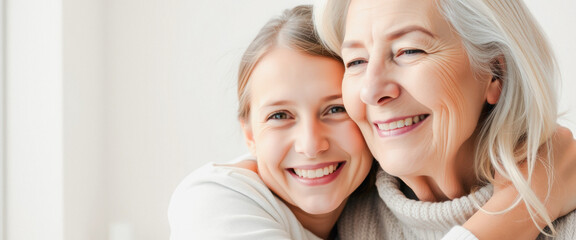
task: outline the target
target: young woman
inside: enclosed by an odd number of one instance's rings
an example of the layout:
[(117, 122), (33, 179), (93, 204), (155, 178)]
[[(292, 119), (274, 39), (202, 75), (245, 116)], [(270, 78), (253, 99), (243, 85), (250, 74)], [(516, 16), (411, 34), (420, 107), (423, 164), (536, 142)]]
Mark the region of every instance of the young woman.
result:
[(253, 168), (248, 161), (230, 165), (208, 164), (189, 175), (177, 188), (170, 203), (169, 212), (172, 239), (333, 239), (336, 234), (332, 230), (349, 196), (367, 179), (366, 186), (374, 186), (367, 177), (374, 161), (356, 125), (348, 116), (343, 106), (341, 91), (343, 71), (341, 60), (322, 46), (316, 38), (312, 22), (311, 6), (298, 6), (271, 20), (263, 27), (246, 51), (240, 65), (238, 88), (239, 102), (239, 118), (250, 152), (254, 157), (246, 156), (237, 160), (257, 159), (257, 166)]
[[(572, 212), (575, 196), (561, 181), (574, 182), (574, 165), (563, 158), (574, 159), (576, 146), (570, 133), (557, 127), (556, 66), (550, 48), (537, 24), (521, 0), (484, 0), (470, 1), (448, 0), (327, 0), (319, 2), (315, 11), (320, 36), (333, 51), (341, 54), (346, 68), (343, 84), (344, 103), (350, 116), (359, 126), (371, 151), (385, 172), (380, 172), (376, 183), (379, 194), (372, 208), (365, 208), (366, 200), (350, 203), (340, 223), (339, 233), (343, 239), (359, 239), (369, 234), (390, 239), (433, 239), (444, 235), (453, 225), (464, 224), (482, 204), (487, 211), (505, 213), (527, 211), (538, 227), (549, 226), (551, 235), (557, 233), (558, 239), (576, 239), (576, 214)], [(512, 192), (518, 192), (519, 201), (500, 201), (498, 205), (486, 204), (496, 183), (495, 172), (512, 183)], [(528, 227), (520, 231), (508, 230), (494, 232), (473, 230), (479, 225), (468, 225), (476, 237), (536, 238), (539, 228)], [(549, 175), (548, 181), (531, 181), (541, 163), (547, 168), (553, 163), (568, 166), (554, 167), (561, 176)], [(558, 136), (569, 139), (569, 143), (553, 140)], [(523, 162), (527, 169), (524, 175), (518, 165)], [(549, 200), (559, 200), (565, 204), (550, 204)], [(551, 220), (568, 213), (552, 225)], [(546, 190), (550, 190), (552, 198), (538, 196), (548, 196)], [(554, 159), (559, 149), (564, 152)], [(545, 190), (535, 192), (530, 187)], [(524, 225), (532, 224), (529, 217)]]

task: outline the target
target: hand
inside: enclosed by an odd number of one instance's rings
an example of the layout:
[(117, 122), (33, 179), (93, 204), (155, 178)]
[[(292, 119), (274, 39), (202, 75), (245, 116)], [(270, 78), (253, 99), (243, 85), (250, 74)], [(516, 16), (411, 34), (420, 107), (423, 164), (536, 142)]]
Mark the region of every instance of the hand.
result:
[[(553, 149), (551, 167), (545, 166), (549, 162), (544, 159), (543, 162), (537, 161), (532, 174), (531, 187), (534, 192), (545, 205), (552, 220), (563, 216), (576, 209), (576, 191), (572, 191), (576, 188), (576, 141), (569, 129), (563, 127), (559, 127), (550, 141)], [(496, 173), (495, 178), (494, 190), (496, 195), (500, 192), (512, 192), (516, 190), (508, 179), (503, 178), (500, 174)], [(542, 148), (539, 153), (541, 158), (547, 158), (547, 149)], [(521, 162), (520, 169), (526, 177), (527, 168), (525, 164)], [(552, 177), (551, 182), (550, 196), (546, 199), (548, 193), (549, 183), (549, 177), (550, 173)]]
[[(556, 219), (567, 214), (576, 209), (576, 191), (572, 190), (576, 188), (576, 141), (568, 128), (559, 127), (551, 141), (553, 148), (553, 159), (551, 171), (553, 176), (552, 180), (549, 199), (544, 202), (551, 220)], [(524, 203), (520, 203), (514, 208), (504, 214), (491, 214), (479, 211), (463, 225), (480, 239), (535, 239), (540, 233), (539, 229), (534, 226)], [(518, 196), (516, 189), (511, 182), (496, 173), (494, 185), (494, 194), (482, 208), (490, 212), (498, 212), (508, 208), (514, 203)], [(541, 162), (537, 162), (532, 175), (532, 189), (542, 201), (546, 198), (548, 191), (548, 168)], [(539, 152), (541, 157), (547, 157), (546, 148)], [(537, 221), (540, 229), (547, 225), (542, 221)], [(520, 168), (526, 176), (526, 166), (521, 164)]]

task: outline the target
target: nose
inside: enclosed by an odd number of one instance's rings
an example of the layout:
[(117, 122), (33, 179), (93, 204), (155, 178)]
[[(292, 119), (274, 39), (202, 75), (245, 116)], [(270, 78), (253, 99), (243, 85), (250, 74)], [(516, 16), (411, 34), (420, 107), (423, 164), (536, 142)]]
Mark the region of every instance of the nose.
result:
[(301, 122), (299, 129), (296, 133), (297, 134), (295, 142), (295, 150), (296, 152), (304, 155), (308, 158), (316, 158), (321, 153), (326, 151), (329, 147), (329, 142), (327, 137), (327, 129), (324, 129), (323, 124), (317, 120), (310, 120), (312, 121)]
[(391, 69), (395, 66), (387, 66), (388, 64), (382, 60), (374, 59), (368, 63), (365, 78), (361, 82), (360, 97), (363, 102), (368, 105), (382, 105), (399, 97), (401, 92), (401, 88), (391, 75)]

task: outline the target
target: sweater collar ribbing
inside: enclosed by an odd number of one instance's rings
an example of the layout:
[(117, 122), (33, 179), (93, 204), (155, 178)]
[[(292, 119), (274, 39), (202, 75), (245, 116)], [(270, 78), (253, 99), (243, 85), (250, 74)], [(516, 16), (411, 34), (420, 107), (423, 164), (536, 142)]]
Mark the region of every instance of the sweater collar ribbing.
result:
[(442, 202), (424, 202), (410, 199), (406, 197), (404, 193), (400, 191), (400, 182), (394, 177), (380, 170), (377, 175), (376, 185), (380, 196), (384, 201), (388, 207), (403, 225), (414, 231), (420, 231), (439, 230), (447, 232), (451, 228), (456, 225), (462, 225), (478, 210), (480, 206), (484, 205), (492, 195), (493, 191), (493, 185), (487, 185), (468, 195), (448, 201)]

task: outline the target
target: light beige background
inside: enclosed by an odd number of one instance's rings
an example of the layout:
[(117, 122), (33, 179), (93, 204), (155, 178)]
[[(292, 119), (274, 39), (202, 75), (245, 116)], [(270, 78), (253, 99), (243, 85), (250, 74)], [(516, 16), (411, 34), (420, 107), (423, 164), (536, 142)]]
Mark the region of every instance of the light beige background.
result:
[[(166, 211), (171, 192), (185, 175), (208, 161), (226, 161), (246, 151), (236, 119), (235, 75), (240, 55), (265, 21), (285, 8), (313, 1), (279, 0), (216, 0), (206, 1), (184, 0), (56, 0), (48, 2), (40, 0), (5, 0), (5, 131), (4, 174), (5, 185), (4, 228), (3, 235), (7, 240), (58, 239), (75, 240), (79, 239), (142, 240), (167, 239), (169, 233)], [(576, 132), (576, 43), (576, 0), (528, 0), (528, 4), (548, 34), (556, 51), (563, 74), (562, 110), (569, 111), (562, 123)]]

